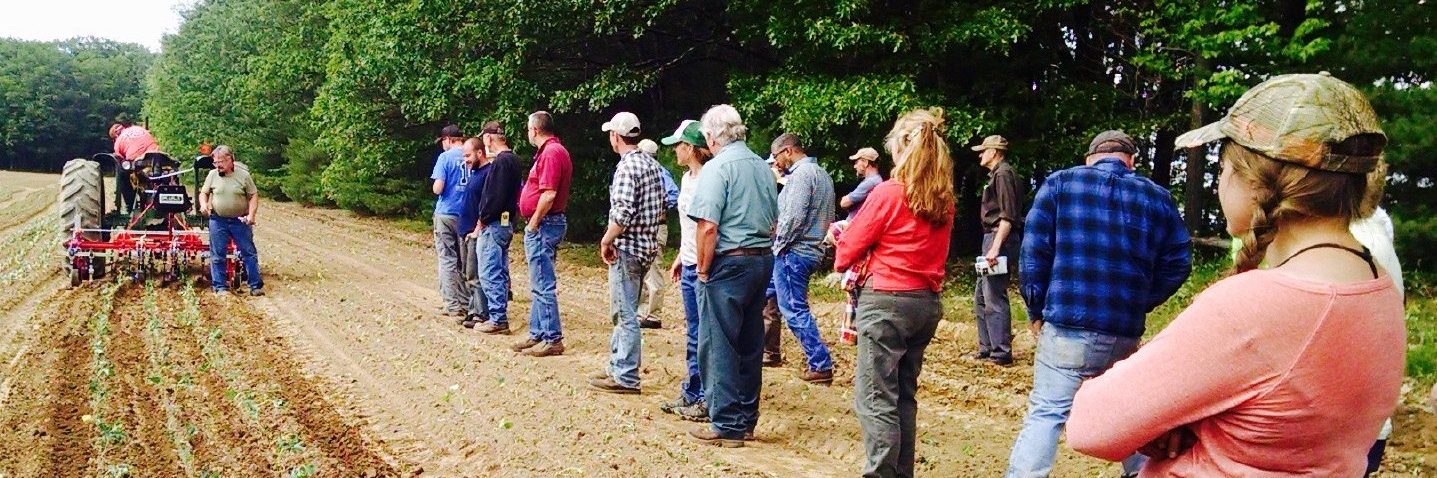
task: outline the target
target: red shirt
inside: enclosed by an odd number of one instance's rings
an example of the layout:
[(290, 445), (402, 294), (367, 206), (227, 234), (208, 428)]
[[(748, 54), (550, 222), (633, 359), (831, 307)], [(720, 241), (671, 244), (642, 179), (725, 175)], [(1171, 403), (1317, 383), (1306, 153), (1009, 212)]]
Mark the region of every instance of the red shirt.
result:
[(857, 267), (866, 260), (867, 285), (875, 290), (888, 291), (930, 290), (934, 292), (941, 292), (953, 223), (951, 213), (945, 222), (940, 224), (929, 223), (915, 216), (905, 200), (903, 183), (890, 179), (875, 187), (852, 222), (839, 238), (835, 256), (835, 269), (842, 272)]
[(559, 141), (558, 137), (551, 137), (544, 142), (536, 153), (533, 164), (521, 191), (519, 203), (520, 214), (526, 218), (533, 216), (536, 211), (541, 193), (547, 190), (555, 191), (556, 195), (547, 214), (564, 213), (569, 194), (572, 175), (572, 163), (568, 151)]
[(137, 160), (143, 158), (144, 154), (151, 152), (157, 152), (161, 151), (157, 143), (148, 130), (139, 126), (131, 126), (121, 130), (114, 141), (115, 153), (125, 160)]

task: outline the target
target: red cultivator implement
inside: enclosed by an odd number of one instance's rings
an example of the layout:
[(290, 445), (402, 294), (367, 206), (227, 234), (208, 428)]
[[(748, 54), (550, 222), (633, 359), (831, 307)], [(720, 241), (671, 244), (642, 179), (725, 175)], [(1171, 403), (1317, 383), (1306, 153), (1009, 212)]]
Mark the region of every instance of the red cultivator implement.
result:
[[(207, 278), (210, 250), (208, 231), (189, 190), (179, 180), (186, 173), (193, 173), (194, 191), (198, 193), (202, 170), (213, 169), (213, 158), (199, 155), (190, 168), (181, 170), (179, 162), (162, 153), (154, 152), (137, 161), (126, 161), (112, 154), (98, 154), (89, 159), (74, 159), (65, 164), (61, 179), (62, 219), (70, 239), (65, 243), (72, 286), (104, 277), (109, 273), (124, 274), (137, 283), (153, 276), (169, 283), (198, 270), (200, 278)], [(117, 210), (107, 214), (101, 166), (111, 166), (117, 175), (128, 178), (137, 196), (133, 210), (124, 212)], [(244, 271), (232, 244), (226, 247), (226, 280), (232, 283), (243, 283)]]

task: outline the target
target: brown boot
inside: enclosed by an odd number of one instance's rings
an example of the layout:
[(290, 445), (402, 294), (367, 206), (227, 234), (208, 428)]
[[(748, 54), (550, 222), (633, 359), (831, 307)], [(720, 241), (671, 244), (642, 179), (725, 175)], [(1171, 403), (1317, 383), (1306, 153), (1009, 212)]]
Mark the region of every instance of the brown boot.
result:
[(587, 375), (592, 380), (602, 380), (611, 378), (607, 370), (600, 370)]
[(694, 429), (688, 432), (689, 437), (699, 443), (727, 448), (739, 448), (744, 446), (744, 439), (727, 439), (722, 437), (710, 427), (705, 426), (700, 428)]
[(800, 378), (806, 382), (824, 385), (831, 385), (833, 378), (833, 370), (823, 371), (815, 371), (811, 369), (805, 369)]
[(618, 394), (641, 394), (641, 389), (637, 387), (627, 387), (608, 377), (600, 379), (594, 379), (589, 382), (590, 386), (595, 389), (606, 392)]
[(510, 347), (512, 351), (519, 352), (523, 352), (541, 343), (541, 342), (533, 338), (529, 338), (521, 342), (514, 344)]
[(524, 354), (535, 357), (542, 357), (562, 355), (566, 348), (561, 341), (543, 342), (532, 348), (523, 351)]

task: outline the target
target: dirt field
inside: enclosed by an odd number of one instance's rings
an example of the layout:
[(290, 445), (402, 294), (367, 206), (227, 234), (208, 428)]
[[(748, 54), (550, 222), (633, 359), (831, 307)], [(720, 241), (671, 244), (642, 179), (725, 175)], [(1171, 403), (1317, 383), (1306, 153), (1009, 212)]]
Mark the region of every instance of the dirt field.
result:
[[(565, 249), (560, 260), (560, 302), (568, 353), (544, 360), (517, 356), (506, 347), (523, 336), (482, 336), (432, 314), (438, 304), (429, 235), (402, 230), (385, 221), (283, 203), (263, 202), (256, 231), (267, 298), (215, 297), (201, 286), (98, 283), (65, 290), (60, 269), (62, 254), (54, 210), (56, 176), (0, 172), (0, 476), (764, 476), (854, 476), (864, 453), (852, 410), (852, 347), (833, 346), (839, 374), (832, 387), (812, 386), (797, 379), (801, 354), (790, 336), (785, 339), (787, 367), (765, 370), (758, 443), (732, 451), (693, 444), (681, 436), (693, 425), (659, 413), (658, 403), (675, 395), (684, 370), (682, 318), (676, 292), (670, 292), (662, 330), (645, 332), (642, 396), (613, 396), (589, 390), (584, 377), (606, 363), (610, 328), (604, 271), (575, 256), (591, 249)], [(994, 476), (1000, 474), (1022, 418), (1031, 381), (1031, 339), (1017, 338), (1018, 366), (1001, 370), (961, 359), (974, 341), (969, 312), (955, 309), (929, 351), (920, 394), (918, 469), (923, 476)], [(1414, 390), (1400, 411), (1386, 476), (1435, 476), (1437, 421), (1416, 407)], [(1062, 451), (1054, 476), (1117, 476), (1117, 466)], [(516, 246), (514, 328), (527, 327), (527, 278)], [(817, 306), (825, 336), (832, 341), (838, 304)]]

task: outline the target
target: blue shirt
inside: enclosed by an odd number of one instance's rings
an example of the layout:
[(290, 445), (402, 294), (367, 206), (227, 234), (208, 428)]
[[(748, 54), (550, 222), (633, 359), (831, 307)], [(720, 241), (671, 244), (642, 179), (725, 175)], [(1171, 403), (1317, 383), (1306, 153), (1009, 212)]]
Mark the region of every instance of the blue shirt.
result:
[(662, 172), (661, 177), (665, 194), (664, 198), (664, 202), (666, 209), (672, 209), (676, 207), (678, 203), (678, 199), (680, 191), (671, 174), (667, 169), (661, 167)]
[(698, 177), (693, 200), (688, 209), (688, 215), (694, 219), (712, 222), (718, 226), (718, 236), (715, 252), (721, 254), (738, 248), (768, 248), (772, 246), (772, 232), (775, 227), (777, 186), (768, 164), (748, 148), (743, 141), (735, 141), (719, 149), (715, 157), (705, 164)]
[[(468, 180), (468, 184), (464, 187), (463, 196), (463, 207), (459, 214), (458, 229), (460, 235), (467, 235), (475, 229), (479, 214), (479, 205), (482, 198), (483, 186), (493, 163), (492, 162), (471, 170)], [(469, 169), (466, 165), (464, 169)]]
[(464, 164), (462, 148), (456, 147), (445, 151), (438, 155), (430, 179), (435, 180), (443, 180), (444, 188), (437, 198), (434, 214), (443, 215), (460, 216), (464, 205), (464, 192), (469, 186), (474, 185), (471, 181), (469, 168)]
[(859, 210), (869, 194), (875, 187), (883, 182), (881, 175), (877, 173), (873, 173), (866, 176), (853, 191), (846, 196), (851, 202), (851, 206), (848, 212), (847, 219), (851, 220), (856, 217)]
[(834, 189), (831, 177), (817, 162), (814, 157), (805, 157), (790, 167), (785, 186), (778, 196), (778, 216), (774, 236), (774, 253), (791, 252), (811, 258), (821, 258), (824, 251), (822, 243), (828, 228), (835, 218)]
[(1027, 216), (1020, 263), (1021, 292), (1032, 320), (1042, 320), (1065, 327), (1089, 330), (1125, 337), (1140, 337), (1145, 329), (1145, 315), (1175, 293), (1191, 272), (1190, 240), (1170, 191), (1136, 174), (1117, 158), (1104, 158), (1092, 165), (1074, 167), (1052, 174), (1042, 185)]

